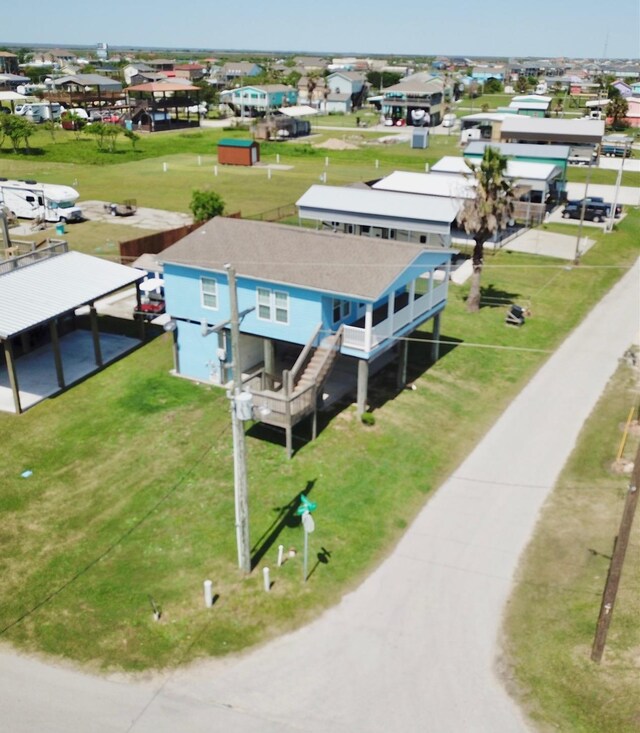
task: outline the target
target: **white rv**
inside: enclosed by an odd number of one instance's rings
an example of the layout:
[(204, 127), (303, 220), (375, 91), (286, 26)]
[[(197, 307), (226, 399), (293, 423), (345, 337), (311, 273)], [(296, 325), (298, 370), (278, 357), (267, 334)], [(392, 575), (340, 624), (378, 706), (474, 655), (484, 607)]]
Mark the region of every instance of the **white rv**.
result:
[(79, 193), (73, 188), (63, 185), (39, 183), (31, 180), (24, 181), (0, 179), (0, 204), (5, 205), (16, 217), (30, 219), (41, 218), (48, 222), (63, 222), (81, 221), (83, 218), (81, 209), (75, 203), (79, 197)]
[(34, 123), (40, 123), (49, 120), (58, 121), (60, 120), (63, 109), (59, 103), (48, 103), (39, 102), (35, 103), (26, 103), (22, 105), (18, 105), (14, 114), (25, 117), (30, 121)]

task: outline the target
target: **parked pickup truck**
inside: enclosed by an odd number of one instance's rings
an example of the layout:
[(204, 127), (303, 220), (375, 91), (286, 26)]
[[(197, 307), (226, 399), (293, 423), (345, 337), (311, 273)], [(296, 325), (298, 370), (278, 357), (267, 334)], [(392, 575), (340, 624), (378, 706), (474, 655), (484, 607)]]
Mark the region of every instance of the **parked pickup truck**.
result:
[[(568, 201), (562, 212), (563, 218), (567, 219), (571, 218), (580, 220), (582, 212), (583, 202), (585, 202), (584, 209), (585, 210), (584, 217), (587, 221), (599, 222), (604, 221), (611, 216), (611, 212), (612, 204), (606, 202), (600, 197), (588, 197), (585, 199)], [(616, 204), (615, 216), (618, 217), (622, 214), (622, 207)]]

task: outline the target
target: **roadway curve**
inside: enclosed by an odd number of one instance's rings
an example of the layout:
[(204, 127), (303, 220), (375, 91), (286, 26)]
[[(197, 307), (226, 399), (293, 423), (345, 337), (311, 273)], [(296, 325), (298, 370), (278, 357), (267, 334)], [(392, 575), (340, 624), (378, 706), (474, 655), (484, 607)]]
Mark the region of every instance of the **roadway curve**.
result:
[(167, 733), (183, 732), (266, 733), (361, 733), (431, 731), (435, 733), (521, 733), (532, 730), (504, 688), (495, 670), (502, 614), (520, 555), (530, 538), (541, 507), (573, 447), (579, 431), (628, 346), (639, 339), (640, 267), (635, 265), (540, 370), (467, 459), (424, 508), (390, 556), (352, 593), (310, 625), (233, 659), (207, 661), (159, 677), (136, 679), (92, 676), (63, 665), (52, 665), (6, 650), (0, 653), (0, 720), (7, 733), (91, 731), (95, 733)]

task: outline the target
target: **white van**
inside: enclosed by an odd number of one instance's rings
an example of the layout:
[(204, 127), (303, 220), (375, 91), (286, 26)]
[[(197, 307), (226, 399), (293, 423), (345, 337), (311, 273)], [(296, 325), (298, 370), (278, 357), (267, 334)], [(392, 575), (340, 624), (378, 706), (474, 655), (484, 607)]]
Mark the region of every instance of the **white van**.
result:
[(41, 217), (48, 222), (70, 222), (83, 220), (82, 211), (75, 203), (79, 197), (79, 193), (74, 189), (68, 186), (53, 184), (43, 184), (32, 180), (20, 181), (16, 180), (0, 179), (0, 205), (4, 205), (14, 215), (20, 218), (33, 219)]
[(48, 103), (39, 102), (35, 103), (28, 103), (16, 106), (15, 115), (23, 116), (33, 123), (40, 123), (48, 120), (59, 121), (63, 110), (59, 103)]

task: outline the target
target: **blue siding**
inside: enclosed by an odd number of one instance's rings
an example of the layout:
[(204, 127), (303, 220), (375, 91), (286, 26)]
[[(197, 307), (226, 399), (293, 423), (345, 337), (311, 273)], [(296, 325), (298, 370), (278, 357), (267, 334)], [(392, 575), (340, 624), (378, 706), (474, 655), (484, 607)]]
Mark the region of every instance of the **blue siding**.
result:
[[(177, 321), (177, 341), (180, 374), (200, 380), (218, 382), (220, 378), (220, 364), (217, 356), (219, 342), (217, 335), (202, 336), (200, 323), (204, 319), (210, 326), (227, 322), (230, 316), (229, 293), (226, 273), (193, 268), (165, 262), (164, 271), (166, 306), (168, 314)], [(333, 295), (290, 285), (273, 284), (242, 277), (237, 277), (239, 311), (253, 309), (242, 318), (241, 333), (296, 344), (302, 346), (308, 342), (320, 323), (325, 334), (335, 331), (341, 323), (353, 323), (364, 314), (364, 299), (342, 298), (351, 304), (350, 313), (334, 324), (333, 315)], [(373, 306), (383, 305), (392, 291), (398, 295), (404, 292), (410, 282), (426, 271), (446, 264), (450, 256), (449, 252), (425, 251), (392, 282)], [(203, 277), (216, 282), (216, 308), (205, 307), (202, 300), (201, 281)], [(273, 294), (269, 319), (259, 317), (257, 288), (265, 288)], [(285, 293), (288, 297), (287, 323), (279, 322), (275, 317), (275, 293)], [(431, 313), (423, 315), (404, 329), (408, 332), (443, 308), (445, 304), (438, 304)], [(377, 348), (370, 355), (354, 354), (369, 359), (388, 348), (388, 343)]]

